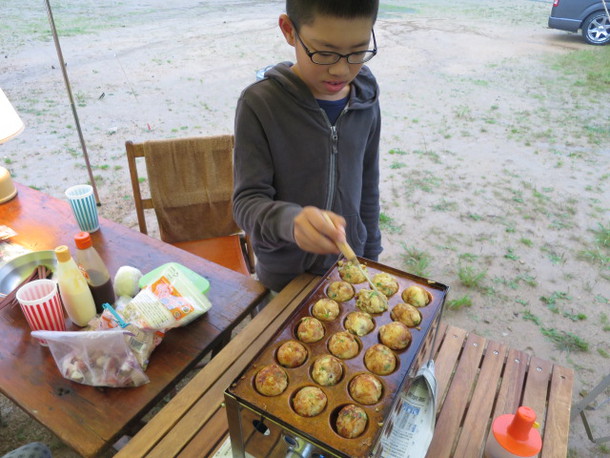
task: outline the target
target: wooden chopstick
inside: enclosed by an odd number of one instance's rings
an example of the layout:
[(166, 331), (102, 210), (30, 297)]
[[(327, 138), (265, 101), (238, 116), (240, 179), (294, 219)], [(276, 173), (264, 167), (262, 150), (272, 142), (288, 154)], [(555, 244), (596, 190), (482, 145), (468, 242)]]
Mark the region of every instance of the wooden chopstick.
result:
[[(362, 266), (357, 258), (356, 254), (347, 242), (335, 242), (335, 243), (343, 255), (346, 259), (357, 267), (366, 279), (373, 290), (382, 297), (387, 307), (389, 304), (387, 298), (384, 294), (380, 292), (369, 276), (367, 272)], [(329, 216), (327, 212), (323, 212), (324, 217), (327, 222), (336, 228), (336, 227)]]

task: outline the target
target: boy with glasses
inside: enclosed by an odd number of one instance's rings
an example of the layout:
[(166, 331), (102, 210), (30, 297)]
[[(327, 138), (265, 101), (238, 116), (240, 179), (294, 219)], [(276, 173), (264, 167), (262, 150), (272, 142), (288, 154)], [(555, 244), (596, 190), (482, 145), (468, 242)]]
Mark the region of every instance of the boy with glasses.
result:
[(379, 226), (379, 143), (380, 129), (379, 88), (371, 72), (364, 64), (375, 56), (377, 48), (373, 27), (377, 16), (378, 0), (286, 0), (286, 13), (279, 16), (279, 26), (287, 42), (295, 48), (296, 63), (284, 62), (267, 71), (264, 78), (245, 89), (238, 102), (235, 123), (234, 176), (234, 216), (236, 221), (251, 237), (257, 260), (256, 270), (259, 280), (272, 290), (278, 291), (303, 271), (322, 275), (332, 266), (338, 253), (337, 243), (347, 241), (358, 255), (375, 261), (382, 250)]

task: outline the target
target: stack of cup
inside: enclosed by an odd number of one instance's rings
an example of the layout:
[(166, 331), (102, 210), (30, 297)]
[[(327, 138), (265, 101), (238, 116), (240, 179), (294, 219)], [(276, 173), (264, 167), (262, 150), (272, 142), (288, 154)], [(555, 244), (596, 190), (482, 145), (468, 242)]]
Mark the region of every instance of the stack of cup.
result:
[[(44, 279), (30, 281), (18, 289), (16, 296), (19, 303), (29, 325), (32, 330), (43, 330), (66, 331), (64, 312), (58, 289), (57, 284), (54, 280)], [(41, 345), (47, 346), (46, 341), (40, 340)]]
[(92, 185), (76, 185), (67, 189), (65, 192), (74, 214), (79, 227), (83, 231), (91, 233), (97, 231), (99, 228), (99, 222), (97, 208)]

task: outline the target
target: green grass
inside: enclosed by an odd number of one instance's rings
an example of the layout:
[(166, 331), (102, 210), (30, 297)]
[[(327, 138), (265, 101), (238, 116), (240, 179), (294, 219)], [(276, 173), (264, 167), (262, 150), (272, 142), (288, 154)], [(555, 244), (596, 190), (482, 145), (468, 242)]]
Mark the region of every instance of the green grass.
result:
[(465, 295), (457, 299), (450, 300), (446, 302), (446, 306), (448, 310), (458, 310), (464, 307), (471, 307), (472, 305), (472, 299), (469, 295)]
[(458, 277), (463, 285), (467, 287), (476, 288), (480, 288), (485, 277), (485, 271), (477, 271), (474, 267), (470, 266), (461, 266), (458, 270)]
[(561, 73), (568, 75), (574, 78), (574, 86), (583, 88), (588, 92), (600, 94), (607, 94), (610, 90), (610, 47), (597, 47), (590, 49), (580, 50), (566, 54), (557, 57), (554, 69)]
[(550, 296), (546, 297), (541, 295), (540, 300), (548, 306), (546, 307), (554, 313), (559, 313), (559, 308), (557, 302), (561, 300), (562, 301), (568, 301), (572, 299), (567, 293), (563, 292), (553, 292)]
[(570, 332), (561, 331), (554, 328), (541, 328), (541, 333), (554, 342), (558, 349), (570, 351), (576, 351), (587, 352), (589, 348), (588, 342), (576, 335)]
[(382, 212), (381, 212), (379, 217), (379, 221), (380, 229), (385, 232), (390, 233), (402, 233), (402, 227), (396, 223), (396, 222), (393, 218)]
[(428, 272), (427, 270), (431, 262), (431, 258), (429, 254), (419, 250), (414, 247), (410, 247), (403, 243), (401, 244), (405, 252), (401, 254), (401, 257), (406, 270), (416, 275), (424, 277), (428, 276)]
[(536, 325), (540, 325), (542, 323), (541, 322), (540, 318), (528, 311), (524, 311), (522, 317), (525, 320), (534, 322)]

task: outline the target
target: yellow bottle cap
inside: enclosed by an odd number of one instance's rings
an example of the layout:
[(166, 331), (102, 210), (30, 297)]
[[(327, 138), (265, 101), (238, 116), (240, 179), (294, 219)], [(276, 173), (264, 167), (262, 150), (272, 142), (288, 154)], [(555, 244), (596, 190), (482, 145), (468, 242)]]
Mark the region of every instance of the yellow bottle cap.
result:
[(60, 245), (62, 246), (58, 246), (55, 250), (55, 254), (58, 261), (59, 262), (66, 262), (70, 260), (71, 259), (71, 255), (69, 249), (66, 245)]

